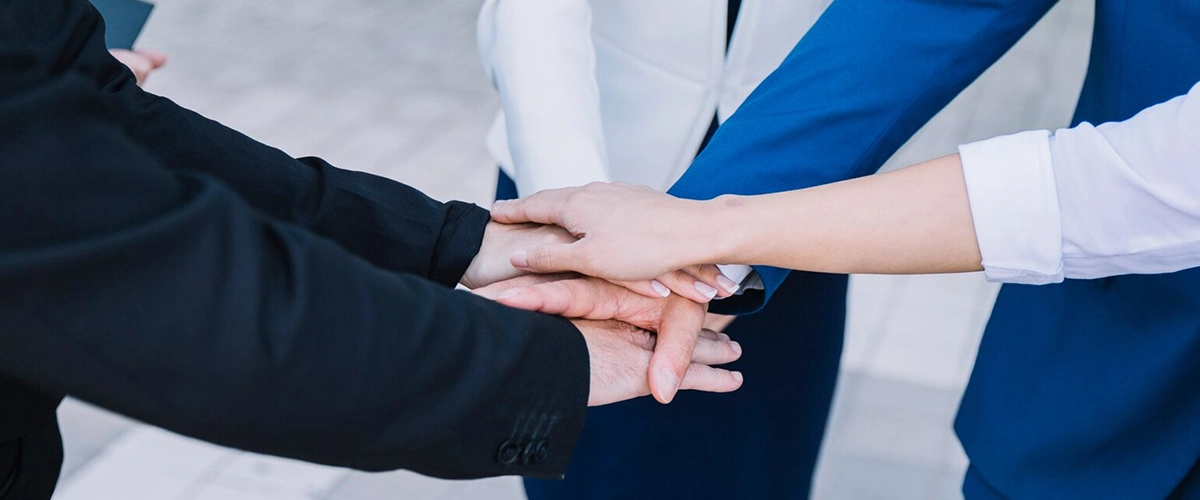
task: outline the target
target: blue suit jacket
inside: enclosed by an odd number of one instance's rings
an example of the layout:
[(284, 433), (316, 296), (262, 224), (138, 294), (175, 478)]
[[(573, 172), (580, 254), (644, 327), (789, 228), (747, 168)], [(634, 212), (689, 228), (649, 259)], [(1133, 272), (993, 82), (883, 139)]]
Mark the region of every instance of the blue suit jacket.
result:
[[(1005, 286), (993, 313), (956, 426), (973, 466), (964, 489), (974, 496), (1113, 498), (1164, 498), (1185, 478), (1200, 452), (1200, 271), (1187, 271), (1168, 275), (1123, 277), (1039, 287)], [(1053, 6), (1054, 0), (837, 0), (780, 66), (717, 132), (711, 144), (670, 192), (682, 197), (709, 198), (726, 193), (755, 194), (803, 188), (872, 173), (920, 127), (1005, 52)], [(1184, 93), (1200, 79), (1200, 0), (1099, 0), (1091, 62), (1074, 122), (1124, 120), (1142, 109)], [(768, 290), (722, 303), (728, 311), (759, 307), (786, 275), (783, 269), (759, 268)]]

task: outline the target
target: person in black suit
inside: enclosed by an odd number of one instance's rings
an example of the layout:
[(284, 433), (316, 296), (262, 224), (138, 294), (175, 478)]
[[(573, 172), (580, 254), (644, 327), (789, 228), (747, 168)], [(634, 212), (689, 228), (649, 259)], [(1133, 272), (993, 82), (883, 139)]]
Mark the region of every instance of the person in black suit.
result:
[[(511, 309), (451, 288), (457, 283), (484, 284), (516, 275), (506, 260), (514, 247), (565, 235), (535, 226), (503, 227), (490, 223), (488, 212), (471, 204), (437, 202), (402, 184), (363, 173), (340, 170), (316, 158), (295, 159), (138, 88), (132, 74), (105, 51), (101, 19), (85, 0), (11, 0), (0, 3), (0, 499), (50, 498), (62, 459), (55, 409), (67, 394), (183, 434), (242, 449), (370, 471), (405, 469), (449, 479), (515, 474), (561, 478), (589, 406), (648, 394), (646, 374), (654, 340), (648, 332), (619, 323), (569, 320)], [(707, 366), (732, 361), (741, 353), (737, 346), (706, 331), (684, 381), (685, 388), (728, 392), (741, 384), (739, 375)]]

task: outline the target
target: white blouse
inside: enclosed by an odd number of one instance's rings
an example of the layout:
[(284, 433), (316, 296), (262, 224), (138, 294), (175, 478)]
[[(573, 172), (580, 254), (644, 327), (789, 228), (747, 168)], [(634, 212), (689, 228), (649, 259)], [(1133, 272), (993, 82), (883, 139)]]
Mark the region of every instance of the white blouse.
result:
[(1165, 273), (1200, 266), (1200, 83), (1187, 94), (1144, 110), (1128, 120), (1095, 126), (1085, 123), (1069, 130), (1024, 132), (959, 146), (971, 208), (986, 277), (992, 281), (1033, 284), (1056, 283), (1066, 278), (1089, 279), (1116, 275)]

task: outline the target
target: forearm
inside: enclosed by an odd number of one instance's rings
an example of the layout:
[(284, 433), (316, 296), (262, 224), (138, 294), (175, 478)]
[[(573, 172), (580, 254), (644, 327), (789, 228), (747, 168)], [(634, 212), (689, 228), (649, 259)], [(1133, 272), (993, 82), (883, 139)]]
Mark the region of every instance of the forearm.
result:
[(588, 0), (502, 0), (487, 2), (481, 11), (479, 22), (479, 42), (484, 64), (497, 88), (505, 117), (505, 130), (516, 176), (515, 180), (521, 194), (528, 194), (545, 189), (580, 185), (595, 181), (609, 181), (607, 153), (601, 118), (600, 93), (596, 77), (596, 55), (592, 39), (591, 12)]
[(731, 244), (712, 257), (713, 261), (763, 265), (810, 271), (840, 273), (912, 274), (974, 271), (980, 269), (980, 257), (960, 161), (955, 154), (893, 172), (784, 193), (748, 197), (726, 196), (709, 202), (721, 228), (715, 233), (732, 236), (727, 239)]

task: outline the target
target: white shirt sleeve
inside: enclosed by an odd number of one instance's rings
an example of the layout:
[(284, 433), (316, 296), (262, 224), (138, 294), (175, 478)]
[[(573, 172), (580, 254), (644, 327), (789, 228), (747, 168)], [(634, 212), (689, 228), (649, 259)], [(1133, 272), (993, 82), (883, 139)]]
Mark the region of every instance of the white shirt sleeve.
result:
[(601, 118), (599, 90), (595, 74), (596, 58), (591, 29), (592, 15), (588, 0), (487, 0), (482, 7), (478, 24), (478, 41), (486, 72), (499, 91), (518, 192), (523, 196), (544, 189), (582, 185), (594, 181), (610, 181)]
[(1089, 279), (1116, 275), (1165, 273), (1200, 266), (1200, 83), (1186, 95), (1146, 109), (1127, 121), (1092, 125), (1087, 123), (1051, 134), (1047, 131), (1026, 132), (959, 146), (971, 210), (988, 280), (1032, 284), (1061, 282), (1064, 278)]

